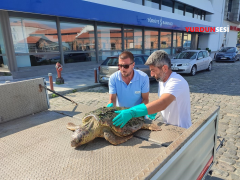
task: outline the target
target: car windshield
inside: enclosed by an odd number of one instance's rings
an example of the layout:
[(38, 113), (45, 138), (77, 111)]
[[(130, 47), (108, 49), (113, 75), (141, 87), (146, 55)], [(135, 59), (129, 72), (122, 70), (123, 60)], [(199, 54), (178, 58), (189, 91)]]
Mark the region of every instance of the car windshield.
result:
[(224, 48), (223, 48), (219, 51), (222, 52), (235, 52), (235, 48), (233, 47), (226, 47)]
[(111, 66), (117, 66), (118, 64), (118, 57), (108, 57), (102, 64), (102, 65)]
[(195, 59), (197, 54), (196, 52), (183, 52), (179, 54), (174, 58), (177, 59)]

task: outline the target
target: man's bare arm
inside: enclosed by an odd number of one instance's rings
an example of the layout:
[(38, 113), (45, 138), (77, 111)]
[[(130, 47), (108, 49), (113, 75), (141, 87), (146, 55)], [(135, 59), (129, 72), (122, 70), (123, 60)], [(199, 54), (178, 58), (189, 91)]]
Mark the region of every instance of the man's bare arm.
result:
[(108, 104), (113, 103), (114, 107), (116, 106), (116, 94), (110, 94), (109, 99), (109, 100)]
[(160, 98), (159, 99), (147, 104), (146, 106), (148, 111), (148, 114), (153, 114), (161, 111), (166, 109), (176, 98), (171, 94), (169, 94), (165, 93), (167, 94), (162, 94)]
[(146, 104), (145, 105), (149, 103), (149, 92), (145, 93), (140, 94), (142, 95), (142, 103)]

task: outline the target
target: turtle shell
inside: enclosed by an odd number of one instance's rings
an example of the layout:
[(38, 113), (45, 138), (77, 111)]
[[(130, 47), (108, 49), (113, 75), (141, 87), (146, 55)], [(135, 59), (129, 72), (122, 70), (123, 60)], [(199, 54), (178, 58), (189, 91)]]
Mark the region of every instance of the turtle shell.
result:
[(117, 107), (104, 107), (97, 109), (86, 114), (84, 118), (83, 119), (83, 124), (87, 123), (88, 118), (89, 119), (93, 119), (89, 117), (94, 117), (98, 122), (99, 126), (108, 127), (110, 128), (115, 135), (120, 136), (127, 136), (132, 134), (138, 130), (141, 129), (144, 123), (144, 117), (133, 118), (122, 128), (114, 126), (112, 121), (118, 114), (113, 111), (116, 111), (125, 109), (127, 108)]

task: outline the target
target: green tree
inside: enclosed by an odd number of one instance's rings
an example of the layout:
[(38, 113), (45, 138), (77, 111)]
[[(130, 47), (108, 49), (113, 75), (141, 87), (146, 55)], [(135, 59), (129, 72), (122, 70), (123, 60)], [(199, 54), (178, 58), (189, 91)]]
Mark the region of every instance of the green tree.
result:
[(238, 45), (240, 41), (240, 31), (238, 31), (238, 43), (237, 41)]

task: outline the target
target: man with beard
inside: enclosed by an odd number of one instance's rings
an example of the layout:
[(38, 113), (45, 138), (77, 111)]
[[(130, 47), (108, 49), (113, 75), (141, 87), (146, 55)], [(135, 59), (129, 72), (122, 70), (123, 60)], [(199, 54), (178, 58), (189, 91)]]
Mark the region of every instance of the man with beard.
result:
[[(119, 106), (120, 107), (126, 107), (128, 108), (141, 104), (141, 103), (146, 104), (149, 102), (149, 78), (146, 73), (143, 72), (139, 70), (135, 70), (134, 67), (135, 63), (134, 61), (134, 57), (132, 53), (128, 51), (123, 51), (119, 56), (118, 64), (119, 70), (110, 76), (109, 83), (109, 90), (110, 98), (107, 107)], [(148, 115), (150, 119), (154, 119), (156, 114), (152, 115)]]
[(148, 105), (141, 104), (128, 109), (119, 111), (114, 111), (119, 114), (113, 120), (115, 127), (120, 125), (121, 129), (131, 118), (136, 117), (144, 116), (147, 114), (152, 114), (161, 111), (164, 121), (168, 124), (170, 124), (185, 128), (189, 128), (191, 126), (190, 103), (190, 96), (189, 87), (187, 81), (180, 75), (176, 73), (171, 71), (171, 61), (168, 56), (168, 54), (164, 51), (160, 50), (154, 52), (148, 59), (145, 65), (149, 65), (150, 70), (152, 75), (159, 83), (159, 99), (147, 104)]

